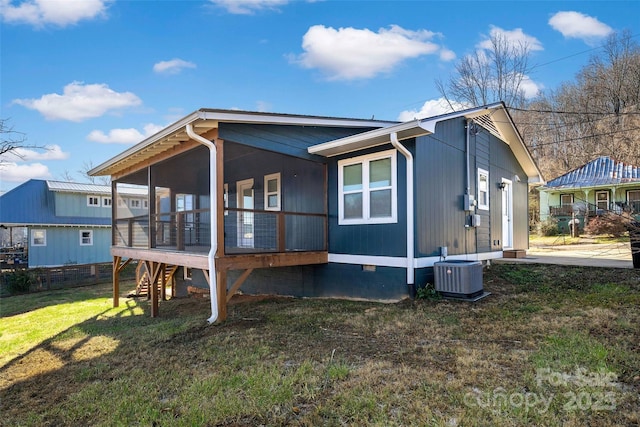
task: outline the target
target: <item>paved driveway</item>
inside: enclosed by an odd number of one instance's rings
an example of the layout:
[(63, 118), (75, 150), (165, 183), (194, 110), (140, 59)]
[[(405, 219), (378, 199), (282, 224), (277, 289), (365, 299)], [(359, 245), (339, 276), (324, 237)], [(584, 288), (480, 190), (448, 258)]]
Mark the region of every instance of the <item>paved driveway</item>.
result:
[(560, 245), (546, 246), (533, 246), (528, 250), (525, 258), (504, 258), (496, 261), (501, 262), (522, 262), (585, 266), (620, 268), (633, 268), (630, 246), (630, 243), (593, 244)]

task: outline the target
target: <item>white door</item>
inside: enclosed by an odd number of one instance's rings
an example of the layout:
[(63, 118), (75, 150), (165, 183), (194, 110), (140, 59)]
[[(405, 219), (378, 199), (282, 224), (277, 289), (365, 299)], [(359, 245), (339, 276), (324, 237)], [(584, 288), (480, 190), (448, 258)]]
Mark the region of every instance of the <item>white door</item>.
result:
[[(238, 212), (238, 246), (252, 248), (254, 247), (254, 212), (244, 212)], [(254, 209), (254, 200), (253, 179), (246, 180), (237, 182), (237, 205), (239, 209)]]
[(513, 222), (512, 217), (513, 213), (512, 190), (512, 181), (503, 178), (502, 183), (504, 186), (502, 190), (502, 243), (503, 249), (513, 248)]

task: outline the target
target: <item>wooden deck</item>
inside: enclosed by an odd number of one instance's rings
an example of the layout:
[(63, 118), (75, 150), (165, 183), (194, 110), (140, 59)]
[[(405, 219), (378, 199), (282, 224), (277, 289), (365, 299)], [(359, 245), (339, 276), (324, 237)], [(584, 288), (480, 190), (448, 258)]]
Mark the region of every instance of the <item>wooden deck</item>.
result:
[[(207, 281), (211, 285), (208, 254), (203, 252), (189, 252), (165, 249), (149, 249), (113, 246), (111, 250), (114, 259), (113, 268), (113, 299), (114, 307), (119, 306), (119, 272), (133, 260), (143, 263), (149, 276), (149, 287), (151, 303), (151, 316), (156, 317), (159, 313), (159, 300), (158, 289), (166, 289), (166, 275), (162, 273), (169, 267), (173, 269), (174, 274), (178, 266), (198, 269), (202, 270)], [(254, 269), (259, 268), (269, 268), (328, 263), (328, 251), (293, 251), (292, 252), (268, 253), (226, 254), (215, 259), (215, 267), (218, 301), (219, 321), (224, 321), (226, 317), (226, 306), (231, 297), (237, 292)], [(232, 285), (228, 287), (227, 274), (228, 270), (245, 270)]]

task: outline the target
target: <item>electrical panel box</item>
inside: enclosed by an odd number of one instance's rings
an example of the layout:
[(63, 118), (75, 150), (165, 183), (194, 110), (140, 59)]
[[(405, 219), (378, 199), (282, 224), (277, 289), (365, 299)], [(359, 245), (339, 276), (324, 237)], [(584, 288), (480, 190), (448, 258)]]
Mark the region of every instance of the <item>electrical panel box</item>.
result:
[(481, 224), (481, 216), (476, 214), (475, 215), (471, 215), (471, 226), (474, 227), (479, 227)]
[(464, 195), (464, 210), (467, 211), (473, 211), (476, 205), (475, 197), (472, 195)]

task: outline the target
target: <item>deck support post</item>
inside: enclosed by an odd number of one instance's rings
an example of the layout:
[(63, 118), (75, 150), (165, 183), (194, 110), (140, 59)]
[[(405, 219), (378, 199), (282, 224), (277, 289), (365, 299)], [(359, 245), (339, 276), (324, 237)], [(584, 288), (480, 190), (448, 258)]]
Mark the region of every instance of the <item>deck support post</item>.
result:
[(113, 259), (112, 273), (113, 293), (113, 307), (115, 308), (119, 306), (119, 283), (120, 273), (132, 260), (131, 258), (127, 259), (124, 263), (121, 264), (122, 257), (118, 256), (114, 256)]
[(120, 272), (119, 265), (122, 258), (118, 256), (113, 256), (113, 270), (112, 274), (113, 286), (113, 308), (119, 307), (119, 270)]

